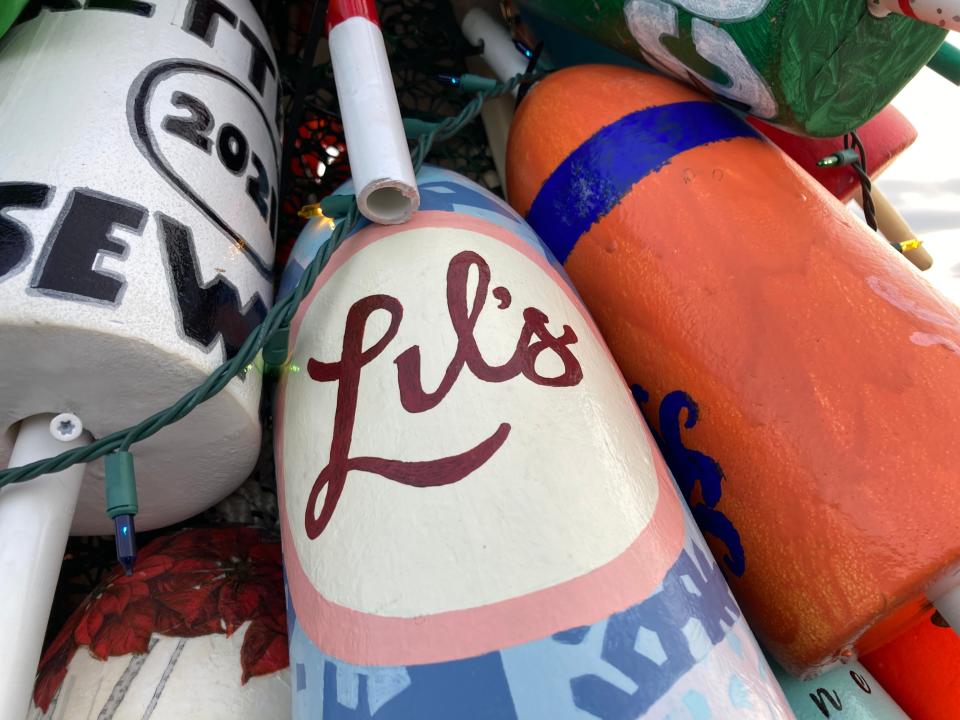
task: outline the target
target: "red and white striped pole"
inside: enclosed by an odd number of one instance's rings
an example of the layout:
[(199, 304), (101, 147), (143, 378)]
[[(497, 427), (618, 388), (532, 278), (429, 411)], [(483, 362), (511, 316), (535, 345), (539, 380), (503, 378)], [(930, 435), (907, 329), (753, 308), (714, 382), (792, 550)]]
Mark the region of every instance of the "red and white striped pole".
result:
[(419, 195), (382, 34), (373, 0), (330, 0), (326, 21), (332, 63), (354, 185), (360, 212), (373, 223), (396, 224), (407, 221), (419, 207)]
[(867, 0), (867, 4), (872, 14), (878, 17), (884, 17), (892, 12), (910, 17), (920, 21), (938, 26), (949, 30), (960, 31), (960, 0)]

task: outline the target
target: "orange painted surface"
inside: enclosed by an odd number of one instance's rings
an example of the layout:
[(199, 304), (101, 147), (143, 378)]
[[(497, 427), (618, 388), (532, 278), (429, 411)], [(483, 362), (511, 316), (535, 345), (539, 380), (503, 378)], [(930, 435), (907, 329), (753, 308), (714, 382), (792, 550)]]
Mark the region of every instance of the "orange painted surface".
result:
[(932, 620), (933, 612), (928, 612), (922, 620), (883, 647), (862, 657), (862, 662), (913, 720), (942, 720), (960, 715), (960, 639), (952, 629), (935, 624)]
[[(955, 438), (960, 416), (960, 312), (922, 280), (905, 261), (855, 222), (842, 205), (765, 140), (740, 138), (688, 150), (636, 184), (617, 206), (582, 236), (564, 265), (598, 324), (629, 383), (640, 383), (651, 395), (643, 410), (656, 429), (659, 400), (676, 389), (686, 392), (699, 404), (699, 422), (683, 432), (683, 444), (716, 459), (724, 473), (722, 498), (716, 506), (738, 529), (747, 562), (743, 577), (727, 577), (752, 626), (783, 665), (794, 673), (808, 673), (865, 641), (876, 647), (893, 632), (881, 622), (918, 597), (933, 575), (960, 562), (960, 452)], [(537, 85), (521, 105), (512, 129), (508, 151), (508, 185), (514, 207), (525, 214), (545, 180), (570, 152), (605, 125), (647, 106), (703, 98), (673, 81), (623, 68), (583, 66), (555, 73)], [(718, 558), (725, 548), (711, 541)]]
[[(851, 167), (817, 167), (817, 161), (843, 148), (843, 138), (812, 138), (793, 134), (752, 117), (747, 120), (779, 147), (835, 196), (845, 202), (851, 199), (860, 186), (860, 180)], [(905, 150), (916, 140), (917, 131), (907, 118), (893, 106), (889, 105), (858, 129), (858, 135), (865, 148), (869, 176), (874, 180)]]

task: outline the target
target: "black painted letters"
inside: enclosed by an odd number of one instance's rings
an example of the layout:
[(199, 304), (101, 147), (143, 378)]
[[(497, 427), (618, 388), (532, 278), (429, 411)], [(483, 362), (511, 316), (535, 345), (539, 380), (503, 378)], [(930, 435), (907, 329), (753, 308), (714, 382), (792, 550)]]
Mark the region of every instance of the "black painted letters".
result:
[(162, 213), (156, 213), (161, 244), (164, 251), (175, 292), (175, 303), (178, 308), (184, 334), (207, 349), (211, 348), (218, 335), (222, 335), (227, 358), (233, 357), (247, 336), (265, 317), (267, 308), (261, 297), (256, 293), (245, 310), (241, 310), (238, 290), (227, 280), (220, 275), (213, 281), (204, 285), (192, 243), (192, 235), (190, 229)]
[(138, 234), (142, 232), (147, 215), (146, 209), (129, 201), (78, 187), (71, 192), (44, 249), (45, 260), (40, 261), (31, 286), (43, 293), (72, 295), (112, 303), (116, 302), (125, 283), (122, 277), (98, 269), (100, 255), (107, 254), (124, 257), (127, 245), (111, 236), (114, 226), (120, 226)]
[(14, 208), (40, 209), (48, 205), (53, 193), (53, 187), (44, 184), (27, 182), (13, 182), (9, 183), (0, 183), (0, 280), (27, 258), (32, 244), (32, 239), (28, 228), (21, 223), (6, 216), (6, 210)]
[(242, 36), (250, 43), (251, 51), (248, 78), (259, 93), (263, 95), (265, 87), (265, 74), (268, 69), (274, 79), (277, 75), (276, 68), (270, 58), (266, 49), (253, 32), (242, 20), (239, 28)]
[(88, 0), (86, 9), (92, 9), (109, 10), (134, 14), (143, 17), (152, 17), (155, 7), (153, 3), (136, 0)]
[(823, 688), (818, 688), (816, 694), (812, 693), (808, 694), (810, 698), (824, 716), (830, 718), (830, 711), (827, 707), (827, 701), (837, 711), (842, 710), (842, 702), (838, 693), (834, 690), (832, 697), (829, 691)]
[(209, 46), (213, 47), (220, 18), (235, 28), (237, 24), (237, 15), (217, 0), (192, 0), (187, 10), (184, 22), (183, 29), (192, 34), (203, 39)]

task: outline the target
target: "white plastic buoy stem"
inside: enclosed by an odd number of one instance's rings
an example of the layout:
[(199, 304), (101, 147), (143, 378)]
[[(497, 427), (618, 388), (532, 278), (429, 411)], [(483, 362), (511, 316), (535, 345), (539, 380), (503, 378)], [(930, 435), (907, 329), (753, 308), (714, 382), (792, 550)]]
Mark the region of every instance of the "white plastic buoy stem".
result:
[(906, 3), (899, 0), (867, 0), (867, 5), (871, 13), (877, 17), (884, 17), (891, 13), (896, 13), (950, 30), (960, 31), (960, 0), (910, 0)]
[[(481, 8), (477, 7), (466, 13), (461, 23), (461, 28), (466, 39), (473, 45), (482, 45), (483, 49), (481, 55), (498, 79), (504, 81), (525, 72), (529, 61), (516, 47), (506, 27)], [(514, 88), (513, 95), (517, 94), (519, 88)]]
[[(345, 138), (359, 210), (367, 219), (380, 224), (397, 224), (408, 220), (419, 207), (419, 194), (382, 34), (376, 22), (375, 8), (340, 0), (333, 0), (328, 7), (329, 45)], [(362, 10), (373, 17), (357, 15)]]
[[(474, 56), (467, 58), (467, 66), (471, 73), (485, 75), (490, 73), (503, 83), (518, 74), (526, 72), (529, 61), (516, 47), (505, 25), (482, 8), (474, 7), (465, 13), (460, 24), (465, 38), (473, 45), (484, 48), (479, 59)], [(486, 101), (480, 111), (487, 136), (489, 148), (505, 195), (510, 196), (506, 181), (506, 147), (514, 113), (515, 98), (520, 90), (517, 86), (512, 92), (513, 97), (505, 95)], [(477, 68), (485, 63), (487, 71)]]
[[(22, 720), (27, 714), (58, 577), (84, 471), (86, 464), (77, 464), (63, 471), (0, 489), (0, 604), (0, 637), (3, 641), (0, 656), (0, 720)], [(67, 413), (55, 416), (50, 414), (33, 416), (21, 422), (9, 464), (14, 467), (44, 459), (90, 442), (90, 436), (76, 417)]]

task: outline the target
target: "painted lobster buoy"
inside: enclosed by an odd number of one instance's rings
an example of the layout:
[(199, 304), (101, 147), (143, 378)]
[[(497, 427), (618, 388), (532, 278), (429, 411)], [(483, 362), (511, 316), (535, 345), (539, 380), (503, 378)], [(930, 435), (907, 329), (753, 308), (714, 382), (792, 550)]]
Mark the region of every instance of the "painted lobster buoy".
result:
[[(860, 647), (877, 646), (889, 633), (882, 621), (895, 610), (919, 600), (932, 582), (951, 573), (960, 558), (960, 501), (953, 490), (956, 474), (953, 431), (960, 409), (946, 399), (959, 378), (960, 311), (930, 287), (894, 252), (857, 224), (843, 206), (732, 113), (668, 78), (622, 68), (587, 66), (555, 72), (530, 91), (514, 120), (508, 150), (510, 199), (559, 258), (597, 322), (651, 424), (656, 427), (677, 481), (758, 635), (786, 668), (797, 674), (813, 672)], [(949, 606), (949, 589), (933, 600)]]
[(866, 668), (859, 663), (852, 661), (811, 680), (803, 681), (792, 677), (775, 665), (776, 676), (798, 720), (821, 720), (825, 718), (835, 718), (839, 720), (911, 720)]
[[(235, 352), (270, 304), (278, 138), (276, 69), (266, 32), (248, 0), (229, 0), (210, 12), (207, 4), (160, 0), (108, 9), (47, 10), (10, 31), (0, 55), (0, 92), (6, 111), (0, 117), (0, 233), (0, 330), (4, 339), (4, 377), (0, 386), (0, 460), (10, 456), (12, 424), (37, 413), (70, 410), (96, 438), (138, 422), (174, 401)], [(258, 373), (248, 373), (181, 421), (136, 446), (142, 530), (170, 524), (208, 507), (238, 486), (256, 458), (259, 444)], [(73, 525), (76, 535), (113, 531), (103, 511), (102, 463), (90, 466)], [(69, 108), (70, 122), (64, 127), (64, 108)], [(169, 473), (172, 462), (184, 472)]]
[[(212, 3), (157, 0), (150, 2), (67, 4), (75, 9), (43, 9), (8, 32), (0, 45), (0, 331), (3, 343), (0, 385), (0, 462), (21, 466), (133, 425), (172, 404), (233, 354), (266, 312), (271, 296), (278, 149), (276, 68), (266, 31), (248, 0)], [(0, 490), (0, 566), (8, 592), (0, 604), (0, 631), (8, 647), (0, 662), (0, 717), (22, 718), (30, 689), (67, 534), (111, 533), (114, 524), (104, 511), (103, 465), (100, 461), (59, 473)], [(238, 486), (256, 461), (260, 440), (259, 411), (260, 377), (250, 371), (179, 422), (135, 445), (140, 530), (175, 523), (212, 505)]]
[(624, 54), (635, 57), (718, 96), (756, 116), (807, 135), (832, 137), (856, 128), (880, 111), (933, 55), (946, 35), (944, 29), (895, 15), (880, 19), (867, 12), (865, 0), (627, 0), (521, 0), (521, 6), (590, 36)]
[[(456, 174), (428, 167), (418, 177), (422, 208), (408, 224), (388, 228), (365, 225), (333, 254), (291, 325), (289, 361), (278, 392), (276, 449), (289, 613), (294, 718), (470, 718), (663, 717), (674, 712), (706, 718), (791, 716), (716, 564), (675, 492), (671, 478), (590, 318), (531, 229), (500, 200)], [(291, 287), (330, 233), (329, 222), (318, 218), (308, 226), (293, 253), (283, 286)]]
[(50, 644), (41, 663), (28, 719), (110, 718), (114, 720), (180, 720), (187, 717), (208, 720), (282, 720), (290, 717), (290, 690), (280, 544), (253, 528), (191, 529), (155, 540), (143, 549), (133, 576), (113, 572), (80, 606)]
[(936, 612), (930, 612), (903, 633), (882, 647), (864, 655), (861, 661), (884, 685), (890, 693), (913, 720), (939, 720), (953, 716), (960, 705), (960, 639)]

